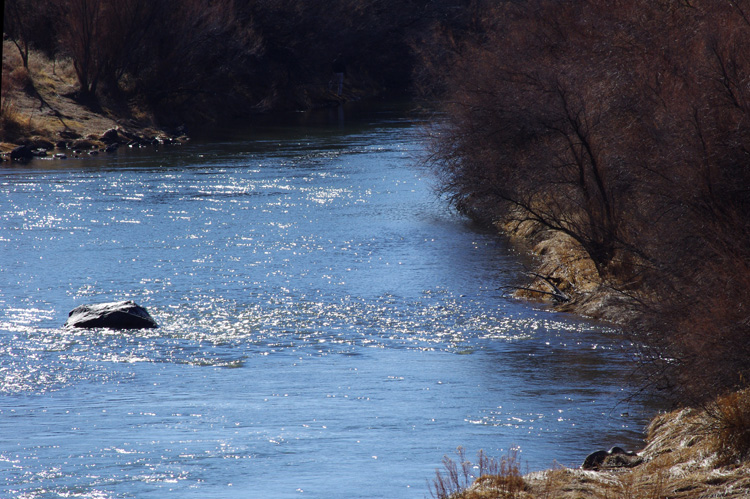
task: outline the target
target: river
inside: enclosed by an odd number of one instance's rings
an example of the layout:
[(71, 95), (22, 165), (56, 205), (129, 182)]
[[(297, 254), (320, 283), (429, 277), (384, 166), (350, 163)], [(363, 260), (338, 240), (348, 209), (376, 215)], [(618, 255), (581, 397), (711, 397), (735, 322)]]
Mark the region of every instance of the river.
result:
[[(480, 229), (454, 213), (436, 193), (431, 172), (421, 165), (420, 125), (397, 105), (302, 114), (289, 123), (237, 129), (180, 146), (133, 151), (126, 148), (113, 155), (0, 166), (0, 497), (43, 498), (423, 498), (443, 455), (462, 445), (470, 458), (480, 449), (497, 458), (518, 447), (524, 471), (550, 467), (554, 461), (576, 467), (591, 450), (618, 444), (636, 447), (652, 410), (646, 400), (627, 402), (626, 376), (634, 366), (615, 330), (513, 299), (501, 288), (519, 282), (523, 256), (498, 235)], [(161, 326), (155, 330), (129, 331), (63, 329), (67, 313), (79, 304), (131, 299), (146, 307)]]

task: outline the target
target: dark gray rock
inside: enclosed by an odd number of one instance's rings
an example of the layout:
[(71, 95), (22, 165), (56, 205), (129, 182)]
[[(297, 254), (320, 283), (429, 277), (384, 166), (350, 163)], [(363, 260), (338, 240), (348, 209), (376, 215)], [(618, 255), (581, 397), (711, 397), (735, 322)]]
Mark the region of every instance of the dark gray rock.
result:
[(604, 450), (598, 450), (588, 455), (585, 459), (581, 467), (582, 469), (587, 470), (594, 470), (599, 469), (605, 458), (609, 455), (608, 451)]
[(13, 149), (10, 154), (10, 159), (13, 161), (22, 162), (26, 162), (31, 160), (33, 156), (33, 150), (24, 144)]
[(146, 309), (129, 300), (125, 301), (81, 305), (71, 311), (65, 325), (67, 327), (90, 328), (133, 329), (156, 328), (158, 326), (154, 319), (150, 316)]
[(33, 138), (28, 141), (24, 145), (28, 146), (30, 149), (35, 150), (41, 149), (50, 150), (54, 148), (54, 144), (50, 141), (46, 139), (37, 137), (38, 138)]
[(643, 462), (643, 458), (632, 452), (624, 452), (622, 453), (612, 453), (608, 456), (605, 459), (601, 466), (602, 469), (630, 468), (637, 466)]
[(110, 144), (118, 142), (120, 139), (119, 134), (117, 129), (113, 128), (104, 132), (99, 139), (106, 144)]
[(588, 455), (585, 459), (581, 467), (583, 470), (597, 470), (606, 469), (627, 468), (634, 467), (642, 463), (643, 459), (634, 452), (626, 451), (619, 447), (612, 447), (609, 451), (599, 450)]

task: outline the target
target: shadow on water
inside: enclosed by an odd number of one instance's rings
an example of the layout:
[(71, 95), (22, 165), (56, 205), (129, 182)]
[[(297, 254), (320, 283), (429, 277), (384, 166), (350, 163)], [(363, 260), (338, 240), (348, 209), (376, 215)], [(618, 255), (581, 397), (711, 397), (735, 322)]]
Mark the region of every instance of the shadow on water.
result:
[(260, 139), (275, 138), (303, 133), (319, 135), (347, 133), (360, 133), (374, 127), (409, 128), (417, 121), (424, 119), (425, 115), (409, 100), (367, 100), (342, 103), (338, 105), (305, 111), (258, 114), (197, 131), (193, 138), (200, 142), (231, 142), (247, 140), (254, 137)]

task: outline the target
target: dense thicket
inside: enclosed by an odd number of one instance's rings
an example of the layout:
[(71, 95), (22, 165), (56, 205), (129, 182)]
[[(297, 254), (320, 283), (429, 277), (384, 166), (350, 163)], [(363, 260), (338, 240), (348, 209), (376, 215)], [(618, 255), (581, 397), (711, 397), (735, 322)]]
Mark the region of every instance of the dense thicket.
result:
[(487, 3), (477, 29), (459, 36), (448, 27), (434, 30), (436, 42), (420, 51), (425, 60), (423, 77), (444, 104), (445, 119), (436, 136), (432, 151), (446, 190), (458, 206), (494, 221), (530, 221), (572, 237), (592, 260), (602, 280), (628, 296), (638, 319), (629, 325), (643, 351), (650, 380), (699, 400), (746, 384), (750, 378), (750, 52), (750, 1), (610, 0), (531, 0), (524, 2)]
[(3, 33), (16, 42), (21, 53), (26, 57), (29, 45), (61, 57), (70, 56), (74, 62), (82, 98), (93, 100), (102, 98), (129, 99), (166, 120), (177, 121), (258, 110), (307, 108), (335, 97), (328, 92), (333, 60), (341, 56), (347, 64), (347, 91), (369, 96), (382, 91), (408, 91), (414, 59), (408, 46), (436, 21), (458, 27), (471, 12), (465, 0), (332, 0), (324, 2), (293, 0), (6, 0)]

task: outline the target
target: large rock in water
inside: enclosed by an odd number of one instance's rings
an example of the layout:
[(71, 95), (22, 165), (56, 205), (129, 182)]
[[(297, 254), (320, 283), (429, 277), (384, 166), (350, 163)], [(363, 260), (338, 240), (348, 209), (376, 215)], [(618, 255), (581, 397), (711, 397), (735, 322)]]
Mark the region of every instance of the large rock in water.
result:
[(90, 328), (133, 329), (155, 328), (159, 326), (145, 309), (132, 301), (121, 301), (96, 304), (80, 305), (71, 311), (65, 325), (67, 327)]

